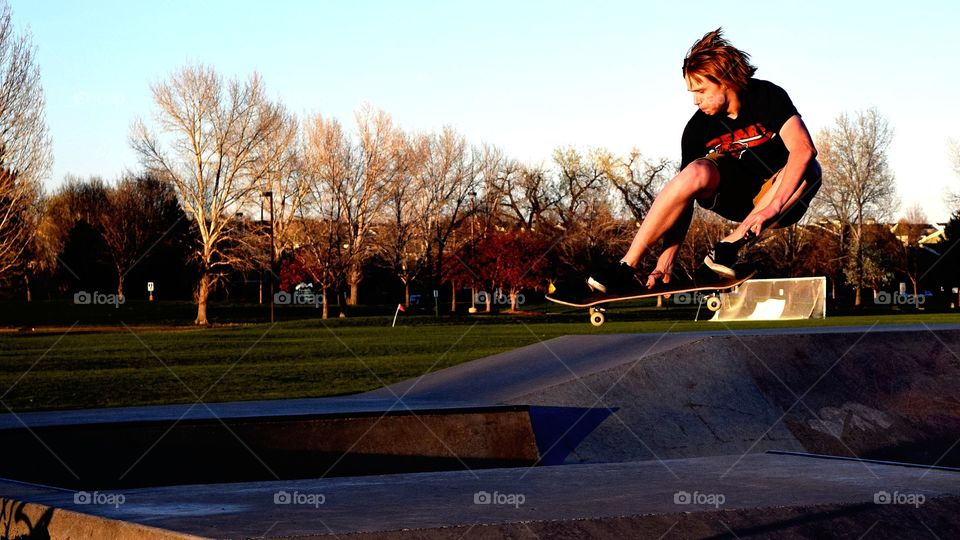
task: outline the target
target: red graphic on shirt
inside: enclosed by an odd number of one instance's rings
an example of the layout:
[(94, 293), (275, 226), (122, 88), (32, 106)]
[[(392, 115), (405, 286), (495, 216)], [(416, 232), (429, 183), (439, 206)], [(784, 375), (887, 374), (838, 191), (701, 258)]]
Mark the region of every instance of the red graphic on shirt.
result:
[(705, 146), (710, 149), (708, 153), (714, 153), (732, 156), (739, 159), (747, 149), (760, 145), (772, 139), (776, 136), (775, 132), (767, 131), (760, 122), (755, 124), (735, 131), (731, 133), (724, 134), (708, 142)]

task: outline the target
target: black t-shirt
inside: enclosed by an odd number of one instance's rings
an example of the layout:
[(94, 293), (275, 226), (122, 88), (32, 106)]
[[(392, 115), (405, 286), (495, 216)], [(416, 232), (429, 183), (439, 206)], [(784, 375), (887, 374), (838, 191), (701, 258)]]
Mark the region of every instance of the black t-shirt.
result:
[(785, 166), (789, 153), (779, 135), (779, 131), (787, 120), (798, 113), (787, 93), (780, 87), (767, 81), (752, 78), (740, 96), (741, 106), (736, 119), (730, 119), (724, 114), (710, 116), (698, 110), (687, 123), (682, 138), (682, 158), (681, 169), (693, 161), (712, 153), (739, 159), (742, 171), (751, 176), (750, 180), (766, 179)]

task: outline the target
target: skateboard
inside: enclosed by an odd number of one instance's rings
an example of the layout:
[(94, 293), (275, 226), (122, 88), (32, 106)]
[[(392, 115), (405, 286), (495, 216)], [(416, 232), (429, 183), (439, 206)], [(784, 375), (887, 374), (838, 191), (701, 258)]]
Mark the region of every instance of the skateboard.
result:
[(722, 306), (719, 293), (733, 289), (754, 276), (757, 271), (747, 267), (734, 267), (738, 277), (726, 278), (715, 274), (711, 271), (702, 269), (697, 271), (694, 279), (675, 279), (667, 284), (660, 283), (649, 289), (638, 286), (638, 292), (616, 295), (610, 295), (598, 292), (591, 292), (584, 286), (584, 294), (564, 297), (564, 291), (551, 284), (548, 288), (548, 294), (544, 297), (549, 301), (562, 305), (579, 308), (589, 308), (590, 324), (600, 327), (605, 321), (606, 306), (611, 303), (677, 294), (708, 291), (711, 293), (706, 296), (706, 307), (713, 312), (718, 311)]

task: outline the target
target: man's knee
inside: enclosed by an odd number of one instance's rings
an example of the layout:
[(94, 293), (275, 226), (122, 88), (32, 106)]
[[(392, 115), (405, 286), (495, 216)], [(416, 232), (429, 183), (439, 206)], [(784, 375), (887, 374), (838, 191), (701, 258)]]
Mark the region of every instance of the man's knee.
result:
[(697, 198), (698, 199), (712, 196), (719, 183), (719, 172), (716, 165), (708, 160), (704, 159), (698, 159), (687, 165), (671, 182), (675, 184), (674, 188), (682, 191), (689, 199)]

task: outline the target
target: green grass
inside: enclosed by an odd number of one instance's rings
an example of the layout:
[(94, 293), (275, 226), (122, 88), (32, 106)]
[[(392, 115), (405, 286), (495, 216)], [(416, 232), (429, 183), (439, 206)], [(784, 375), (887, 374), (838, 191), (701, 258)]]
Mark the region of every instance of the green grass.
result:
[[(437, 319), (428, 316), (404, 317), (397, 328), (390, 328), (390, 316), (362, 317), (324, 321), (309, 319), (272, 324), (260, 323), (197, 329), (186, 326), (123, 326), (92, 326), (88, 321), (29, 332), (0, 333), (0, 403), (14, 411), (43, 410), (181, 403), (329, 396), (366, 391), (470, 360), (568, 334), (702, 331), (723, 328), (716, 323), (692, 322), (692, 311), (641, 306), (611, 311), (611, 321), (599, 329), (588, 325), (585, 310), (561, 311), (551, 306), (534, 306), (548, 313), (521, 316), (499, 315)], [(729, 323), (729, 329), (805, 326), (960, 323), (960, 314), (918, 314), (840, 316), (818, 321), (751, 323)]]

